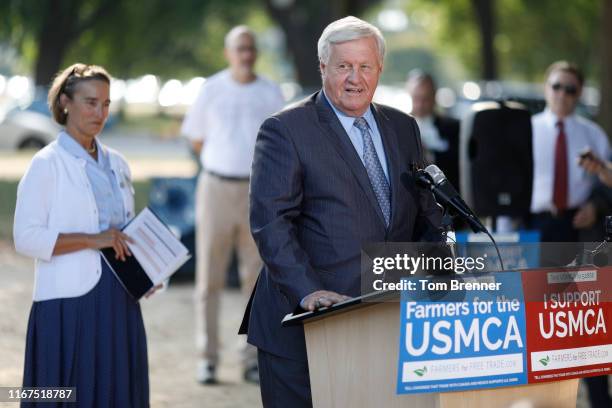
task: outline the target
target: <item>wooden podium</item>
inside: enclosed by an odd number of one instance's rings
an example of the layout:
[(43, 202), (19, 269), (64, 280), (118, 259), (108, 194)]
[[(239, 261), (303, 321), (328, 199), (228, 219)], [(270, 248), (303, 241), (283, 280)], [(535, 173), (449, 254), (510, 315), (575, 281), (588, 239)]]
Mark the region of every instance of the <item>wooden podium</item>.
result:
[(378, 294), (361, 297), (313, 312), (287, 316), (283, 321), (283, 325), (303, 324), (305, 331), (313, 404), (317, 408), (375, 408), (379, 407), (438, 408), (505, 408), (521, 402), (530, 403), (522, 406), (537, 408), (576, 408), (578, 379), (522, 386), (493, 388), (456, 392), (401, 395), (396, 394), (399, 342), (400, 305), (398, 301), (389, 301), (388, 296)]

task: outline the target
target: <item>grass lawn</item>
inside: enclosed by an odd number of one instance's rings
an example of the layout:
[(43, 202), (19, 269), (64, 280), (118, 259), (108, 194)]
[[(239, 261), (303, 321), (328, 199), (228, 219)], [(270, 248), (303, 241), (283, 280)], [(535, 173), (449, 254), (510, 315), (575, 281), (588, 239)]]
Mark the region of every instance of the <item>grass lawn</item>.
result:
[[(13, 217), (15, 208), (16, 193), (18, 181), (12, 181), (0, 180), (0, 240), (12, 240)], [(135, 201), (136, 213), (147, 205), (150, 186), (150, 181), (134, 181), (135, 195)]]
[(158, 135), (163, 138), (171, 137), (175, 137), (180, 133), (181, 119), (166, 115), (154, 115), (156, 116), (128, 117), (123, 118), (116, 125), (117, 128), (112, 130), (113, 132), (122, 133), (137, 134), (144, 131), (147, 134)]

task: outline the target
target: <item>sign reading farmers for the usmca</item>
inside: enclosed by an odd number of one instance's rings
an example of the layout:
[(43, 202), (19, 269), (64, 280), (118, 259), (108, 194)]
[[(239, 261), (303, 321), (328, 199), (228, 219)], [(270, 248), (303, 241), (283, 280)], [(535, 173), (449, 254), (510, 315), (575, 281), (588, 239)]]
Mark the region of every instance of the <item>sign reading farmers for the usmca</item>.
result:
[(529, 383), (611, 374), (612, 370), (612, 306), (609, 295), (612, 290), (612, 268), (603, 268), (577, 269), (524, 271), (522, 275), (526, 305), (526, 312), (529, 317), (527, 323)]
[(416, 290), (406, 290), (402, 292), (400, 346), (397, 388), (397, 394), (448, 391), (526, 384), (526, 344), (525, 315), (520, 272), (509, 272), (497, 274), (480, 274), (458, 279), (468, 283), (502, 283), (494, 286), (500, 290), (465, 290), (461, 292), (453, 291), (417, 290), (421, 288), (451, 287), (451, 285), (429, 285), (420, 284), (424, 279), (417, 279)]

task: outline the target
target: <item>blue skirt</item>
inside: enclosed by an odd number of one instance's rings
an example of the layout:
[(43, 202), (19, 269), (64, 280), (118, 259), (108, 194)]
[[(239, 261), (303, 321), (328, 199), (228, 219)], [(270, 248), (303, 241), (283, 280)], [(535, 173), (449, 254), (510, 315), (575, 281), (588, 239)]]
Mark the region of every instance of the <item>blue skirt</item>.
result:
[[(48, 300), (33, 303), (28, 323), (23, 387), (76, 387), (77, 403), (41, 403), (40, 407), (130, 407), (137, 408), (149, 406), (149, 387), (146, 337), (139, 303), (131, 298), (116, 278), (104, 260), (102, 260), (102, 274), (97, 286), (81, 297)], [(37, 407), (35, 403), (22, 403), (21, 407)]]

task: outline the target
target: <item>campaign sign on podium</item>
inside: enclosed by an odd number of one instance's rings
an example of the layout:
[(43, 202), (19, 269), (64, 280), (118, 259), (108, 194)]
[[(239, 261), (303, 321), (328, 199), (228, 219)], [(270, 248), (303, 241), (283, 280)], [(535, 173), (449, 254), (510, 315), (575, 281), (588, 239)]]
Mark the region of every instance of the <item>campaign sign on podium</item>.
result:
[(453, 279), (433, 281), (414, 278), (410, 280), (416, 283), (413, 290), (403, 290), (401, 297), (400, 345), (397, 394), (451, 391), (526, 384), (526, 347), (525, 314), (520, 272), (510, 272), (498, 274), (481, 274), (463, 278), (459, 283), (500, 283), (499, 290), (451, 290)]
[(612, 320), (611, 294), (612, 290), (612, 267), (574, 270), (556, 270), (552, 269), (535, 273), (523, 272), (522, 276), (526, 303), (526, 312), (528, 316), (527, 328), (529, 383), (575, 378), (598, 375), (607, 375), (612, 373), (612, 336), (610, 324)]
[[(518, 385), (610, 374), (612, 370), (612, 301), (612, 267), (555, 268), (545, 268), (523, 271), (453, 277), (438, 280), (418, 278), (408, 278), (414, 283), (402, 292), (401, 303), (399, 359), (397, 382), (397, 394), (455, 391)], [(469, 290), (469, 283), (489, 283), (490, 290)], [(463, 290), (452, 290), (453, 281), (459, 281)]]

